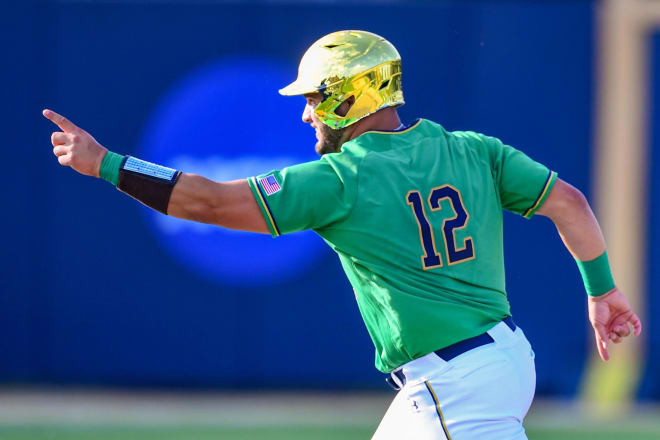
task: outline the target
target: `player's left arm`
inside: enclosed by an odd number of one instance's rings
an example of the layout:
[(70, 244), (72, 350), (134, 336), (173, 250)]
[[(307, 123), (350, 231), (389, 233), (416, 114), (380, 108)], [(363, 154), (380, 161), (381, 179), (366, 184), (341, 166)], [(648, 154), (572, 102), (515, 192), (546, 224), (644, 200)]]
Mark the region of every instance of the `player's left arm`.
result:
[(227, 228), (269, 234), (269, 230), (246, 179), (242, 179), (226, 182), (216, 182), (199, 175), (183, 173), (174, 187), (169, 201), (167, 214), (180, 218), (205, 223), (213, 224)]
[[(582, 271), (586, 284), (593, 282), (593, 285), (608, 285), (600, 283), (599, 277), (606, 278), (602, 272), (604, 266), (609, 276), (605, 241), (599, 225), (587, 200), (581, 192), (561, 179), (557, 179), (548, 197), (536, 213), (550, 218), (555, 225), (562, 240), (569, 251), (582, 267)], [(609, 290), (605, 292), (592, 292), (588, 298), (589, 317), (594, 329), (597, 346), (602, 359), (606, 361), (610, 358), (607, 347), (608, 339), (616, 343), (630, 334), (628, 323), (632, 325), (635, 336), (640, 335), (642, 328), (641, 321), (632, 310), (626, 298), (614, 284), (610, 274), (609, 282), (611, 282)], [(591, 269), (589, 264), (599, 264), (600, 268)]]
[[(172, 189), (164, 209), (168, 214), (176, 217), (230, 228), (263, 233), (270, 233), (268, 228), (246, 179), (242, 179), (229, 182), (216, 182), (199, 175), (181, 173)], [(100, 168), (108, 150), (97, 142), (91, 135), (71, 122), (66, 118), (50, 110), (44, 110), (43, 115), (61, 128), (62, 132), (54, 132), (51, 137), (53, 152), (61, 165), (70, 167), (82, 174), (100, 178)]]

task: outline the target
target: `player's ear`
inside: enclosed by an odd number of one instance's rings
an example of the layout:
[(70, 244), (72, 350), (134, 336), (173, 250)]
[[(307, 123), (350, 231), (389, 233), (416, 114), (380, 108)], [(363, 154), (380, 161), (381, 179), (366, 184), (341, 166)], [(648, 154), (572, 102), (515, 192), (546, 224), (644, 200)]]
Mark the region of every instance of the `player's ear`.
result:
[(354, 96), (351, 96), (348, 98), (337, 107), (334, 112), (337, 116), (343, 117), (347, 114), (355, 102), (355, 100)]

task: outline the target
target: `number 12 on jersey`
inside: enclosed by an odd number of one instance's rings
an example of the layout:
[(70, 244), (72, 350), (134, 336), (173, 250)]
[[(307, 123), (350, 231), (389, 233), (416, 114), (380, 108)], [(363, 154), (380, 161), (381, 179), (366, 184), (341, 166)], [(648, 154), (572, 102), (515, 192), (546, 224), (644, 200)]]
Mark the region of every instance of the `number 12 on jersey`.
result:
[[(465, 228), (469, 220), (469, 215), (465, 208), (459, 191), (450, 185), (444, 185), (432, 189), (428, 198), (428, 204), (432, 212), (441, 210), (441, 203), (444, 199), (448, 199), (456, 216), (444, 220), (442, 227), (446, 259), (447, 263), (451, 265), (471, 260), (475, 257), (472, 237), (465, 238), (462, 248), (457, 248), (455, 230)], [(411, 208), (418, 225), (420, 239), (424, 253), (421, 259), (424, 270), (442, 267), (442, 260), (437, 251), (433, 230), (425, 212), (423, 200), (419, 191), (413, 190), (406, 195), (406, 202)]]

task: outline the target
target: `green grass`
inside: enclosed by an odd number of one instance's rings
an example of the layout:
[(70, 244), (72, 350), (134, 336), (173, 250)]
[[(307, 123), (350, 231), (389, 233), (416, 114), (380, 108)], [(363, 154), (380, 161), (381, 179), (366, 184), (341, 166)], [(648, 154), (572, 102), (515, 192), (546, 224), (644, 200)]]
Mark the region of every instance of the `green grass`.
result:
[[(306, 440), (310, 439), (321, 440), (339, 439), (344, 440), (360, 440), (369, 439), (373, 433), (372, 429), (353, 427), (335, 427), (331, 428), (286, 426), (280, 427), (240, 428), (210, 427), (174, 427), (170, 428), (154, 427), (94, 426), (68, 426), (43, 425), (39, 426), (10, 426), (0, 427), (0, 439), (5, 440), (150, 440), (252, 440), (256, 439), (273, 440)], [(610, 428), (566, 429), (532, 428), (527, 430), (529, 440), (619, 440), (624, 439), (647, 440), (659, 440), (660, 430), (656, 432), (638, 432), (622, 430), (617, 431)]]
[(657, 433), (626, 431), (614, 431), (607, 429), (600, 429), (592, 428), (590, 429), (527, 429), (527, 435), (530, 440), (628, 440), (632, 439), (637, 440), (656, 440), (660, 439), (660, 429)]

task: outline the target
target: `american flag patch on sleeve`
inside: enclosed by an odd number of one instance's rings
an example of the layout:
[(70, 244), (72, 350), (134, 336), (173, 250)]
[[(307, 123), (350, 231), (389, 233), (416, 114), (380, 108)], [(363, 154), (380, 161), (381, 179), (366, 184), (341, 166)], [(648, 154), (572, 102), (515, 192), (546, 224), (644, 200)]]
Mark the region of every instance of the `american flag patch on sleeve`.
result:
[(259, 182), (265, 191), (266, 195), (271, 195), (281, 190), (281, 186), (273, 175), (270, 175), (259, 179)]

